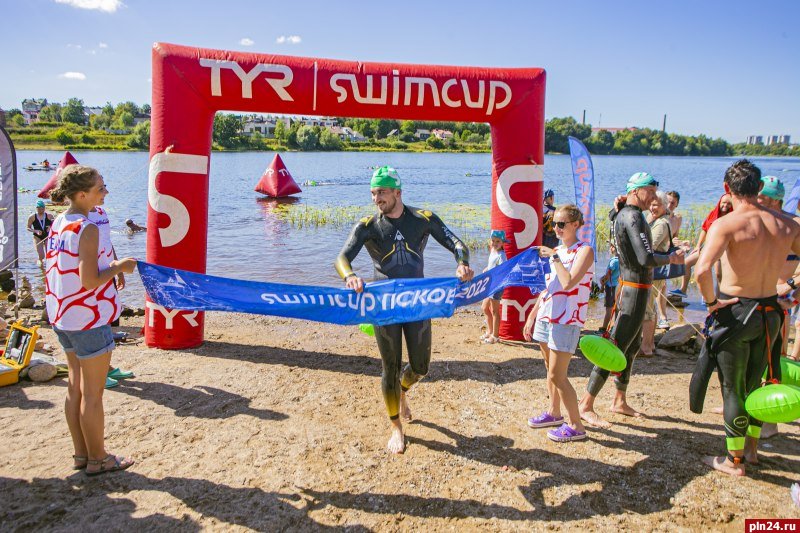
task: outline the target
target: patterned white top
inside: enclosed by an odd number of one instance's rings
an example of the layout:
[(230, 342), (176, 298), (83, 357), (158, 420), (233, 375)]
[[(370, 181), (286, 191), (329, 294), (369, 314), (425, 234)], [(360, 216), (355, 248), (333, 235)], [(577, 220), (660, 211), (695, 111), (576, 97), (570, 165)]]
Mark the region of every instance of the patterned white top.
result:
[[(551, 271), (545, 275), (546, 288), (541, 294), (537, 320), (556, 324), (581, 326), (585, 323), (593, 275), (593, 266), (586, 272), (579, 283), (569, 291), (563, 290), (556, 274), (552, 256), (549, 261)], [(562, 245), (556, 247), (556, 252), (567, 271), (571, 270), (578, 251), (588, 244), (579, 241), (568, 249)]]
[[(92, 290), (85, 289), (80, 282), (79, 269), (79, 246), (81, 235), (91, 222), (81, 214), (62, 214), (55, 219), (46, 242), (46, 305), (49, 319), (53, 326), (64, 331), (72, 331), (85, 330), (109, 324), (119, 317), (121, 308), (113, 278), (104, 284)], [(98, 270), (101, 272), (109, 267), (111, 260), (109, 255), (101, 254), (98, 258)]]

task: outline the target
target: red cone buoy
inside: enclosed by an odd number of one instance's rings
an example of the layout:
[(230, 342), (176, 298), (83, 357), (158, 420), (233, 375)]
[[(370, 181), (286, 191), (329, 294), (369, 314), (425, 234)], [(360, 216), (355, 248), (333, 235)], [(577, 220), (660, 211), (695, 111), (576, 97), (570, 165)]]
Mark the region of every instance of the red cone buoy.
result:
[(78, 164), (78, 162), (70, 152), (66, 151), (64, 155), (55, 170), (55, 171), (48, 181), (38, 194), (38, 198), (49, 199), (49, 192), (57, 186), (60, 175), (63, 169), (67, 166), (73, 164)]
[(282, 197), (303, 192), (291, 176), (280, 156), (276, 154), (271, 163), (262, 176), (254, 189), (257, 192), (274, 197)]

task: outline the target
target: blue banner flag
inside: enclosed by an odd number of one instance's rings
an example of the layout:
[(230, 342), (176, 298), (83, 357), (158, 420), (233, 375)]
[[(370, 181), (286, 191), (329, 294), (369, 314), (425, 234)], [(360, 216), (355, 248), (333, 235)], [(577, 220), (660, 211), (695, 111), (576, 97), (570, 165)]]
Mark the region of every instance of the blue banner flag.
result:
[(797, 179), (789, 195), (785, 198), (783, 206), (783, 210), (789, 214), (796, 215), (798, 206), (798, 201), (800, 201), (800, 178)]
[(549, 269), (548, 262), (540, 260), (537, 249), (530, 249), (474, 278), (470, 283), (460, 283), (457, 278), (428, 278), (384, 280), (365, 284), (364, 292), (358, 293), (350, 289), (258, 282), (223, 278), (139, 262), (138, 269), (150, 300), (167, 308), (204, 311), (227, 311), (270, 315), (347, 325), (366, 323), (384, 325), (452, 316), (456, 307), (475, 303), (508, 286), (528, 286), (535, 295), (544, 289), (544, 275)]
[(592, 161), (589, 152), (581, 141), (572, 136), (568, 137), (576, 200), (576, 204), (584, 215), (584, 225), (578, 230), (577, 235), (579, 240), (591, 245), (597, 258), (595, 223), (595, 210), (594, 177)]

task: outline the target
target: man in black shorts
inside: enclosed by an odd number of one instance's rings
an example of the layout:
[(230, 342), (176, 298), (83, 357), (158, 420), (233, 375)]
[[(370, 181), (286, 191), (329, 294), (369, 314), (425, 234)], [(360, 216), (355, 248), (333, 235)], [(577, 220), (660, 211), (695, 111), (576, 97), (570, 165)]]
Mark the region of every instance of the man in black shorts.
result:
[[(611, 407), (612, 412), (630, 416), (641, 416), (626, 402), (626, 391), (630, 378), (632, 366), (641, 345), (642, 324), (650, 295), (653, 277), (653, 267), (670, 263), (683, 263), (683, 250), (667, 254), (653, 252), (650, 229), (642, 211), (648, 209), (656, 194), (658, 182), (645, 171), (632, 175), (627, 184), (625, 202), (619, 210), (610, 212), (612, 223), (612, 237), (619, 259), (620, 281), (610, 337), (624, 354), (627, 361), (626, 367), (615, 380), (617, 391)], [(590, 376), (586, 392), (579, 405), (581, 417), (587, 424), (597, 427), (609, 427), (610, 423), (600, 418), (594, 410), (594, 401), (611, 373), (595, 366)]]
[[(354, 227), (335, 263), (337, 271), (345, 281), (347, 287), (362, 292), (364, 285), (363, 279), (354, 273), (350, 263), (365, 246), (374, 264), (375, 279), (424, 278), (423, 254), (429, 235), (454, 254), (458, 266), (455, 275), (463, 282), (469, 281), (474, 274), (469, 265), (469, 250), (433, 212), (404, 205), (402, 198), (401, 181), (395, 169), (386, 165), (376, 170), (370, 184), (373, 203), (378, 207), (379, 213), (361, 219)], [(391, 453), (403, 453), (405, 445), (403, 428), (400, 417), (410, 421), (411, 413), (404, 395), (408, 389), (427, 374), (431, 353), (431, 325), (429, 320), (374, 327), (375, 335), (383, 364), (382, 391), (393, 430), (387, 447)], [(401, 373), (403, 336), (405, 336), (409, 359), (409, 363)]]

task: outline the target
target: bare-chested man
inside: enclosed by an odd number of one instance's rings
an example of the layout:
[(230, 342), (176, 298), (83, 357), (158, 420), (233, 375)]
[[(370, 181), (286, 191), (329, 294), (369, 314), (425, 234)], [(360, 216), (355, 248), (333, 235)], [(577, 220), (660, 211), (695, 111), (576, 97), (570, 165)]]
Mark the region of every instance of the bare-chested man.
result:
[[(710, 228), (696, 268), (697, 284), (713, 320), (709, 340), (704, 348), (717, 367), (723, 395), (727, 456), (705, 457), (702, 461), (717, 470), (740, 477), (745, 474), (745, 461), (757, 462), (756, 448), (761, 431), (761, 422), (750, 418), (743, 405), (747, 394), (759, 386), (772, 348), (778, 337), (783, 311), (777, 297), (775, 284), (786, 261), (787, 253), (800, 254), (800, 226), (790, 215), (763, 207), (756, 200), (762, 186), (760, 169), (747, 160), (739, 160), (725, 172), (724, 184), (726, 192), (731, 194), (735, 215), (718, 219)], [(721, 260), (722, 277), (719, 300), (715, 296), (711, 267), (717, 260)], [(692, 392), (696, 394), (698, 377), (697, 371), (692, 379)]]

